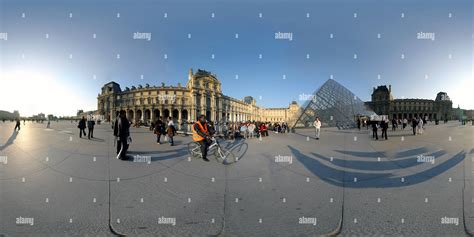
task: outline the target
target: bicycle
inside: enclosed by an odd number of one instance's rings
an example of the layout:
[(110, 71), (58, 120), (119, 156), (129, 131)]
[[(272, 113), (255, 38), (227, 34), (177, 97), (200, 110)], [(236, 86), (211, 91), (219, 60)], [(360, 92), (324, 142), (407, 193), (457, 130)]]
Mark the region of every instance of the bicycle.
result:
[[(214, 150), (215, 158), (219, 163), (219, 159), (222, 160), (221, 164), (232, 164), (238, 161), (238, 160), (232, 152), (220, 146), (218, 141), (215, 137), (211, 137), (211, 144), (208, 148), (208, 154), (213, 152), (210, 151)], [(192, 142), (188, 144), (188, 150), (192, 157), (197, 158), (202, 158), (201, 147), (200, 143), (196, 142)]]

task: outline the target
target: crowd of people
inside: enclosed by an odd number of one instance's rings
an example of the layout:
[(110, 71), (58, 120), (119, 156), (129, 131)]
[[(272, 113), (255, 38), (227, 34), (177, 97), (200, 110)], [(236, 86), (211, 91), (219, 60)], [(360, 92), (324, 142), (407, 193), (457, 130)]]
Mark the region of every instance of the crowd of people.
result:
[(370, 120), (362, 121), (359, 119), (357, 120), (357, 124), (359, 131), (361, 128), (361, 124), (369, 130), (369, 125), (372, 129), (372, 135), (373, 139), (378, 140), (378, 129), (381, 129), (382, 131), (381, 135), (382, 139), (388, 140), (387, 131), (391, 123), (392, 131), (397, 131), (395, 130), (399, 129), (404, 131), (409, 124), (412, 128), (413, 134), (414, 135), (420, 134), (419, 135), (423, 134), (424, 128), (428, 121), (426, 117), (425, 118), (419, 117), (408, 119), (407, 118), (401, 119), (397, 119), (393, 118), (390, 122), (388, 119), (383, 119), (380, 121), (372, 121)]
[[(240, 138), (244, 139), (261, 138), (269, 136), (269, 131), (273, 131), (275, 134), (282, 133), (290, 133), (290, 128), (286, 122), (272, 122), (249, 121), (243, 122), (216, 122), (208, 121), (204, 115), (200, 115), (198, 122), (184, 122), (179, 125), (180, 131), (186, 134), (190, 130), (192, 131), (193, 139), (198, 142), (204, 142), (203, 146), (206, 147), (210, 145), (210, 141), (207, 136), (220, 136), (226, 139), (236, 139)], [(426, 117), (420, 117), (388, 120), (386, 117), (381, 120), (361, 120), (359, 117), (356, 122), (359, 131), (361, 127), (372, 128), (372, 135), (375, 140), (379, 140), (379, 128), (381, 131), (381, 138), (388, 141), (388, 130), (391, 125), (393, 131), (406, 129), (409, 124), (412, 127), (413, 135), (422, 134), (428, 121)], [(126, 159), (126, 153), (131, 142), (130, 129), (132, 122), (127, 119), (125, 111), (121, 111), (116, 114), (116, 119), (113, 124), (114, 134), (117, 151), (117, 158), (122, 159)], [(172, 117), (165, 118), (160, 117), (151, 124), (150, 129), (156, 136), (156, 144), (162, 144), (162, 139), (171, 146), (174, 146), (174, 137), (177, 133), (177, 128)], [(88, 128), (88, 139), (93, 138), (93, 134), (95, 122), (92, 120), (88, 121), (83, 117), (79, 122), (78, 127), (80, 130), (79, 137), (86, 136), (85, 128)], [(316, 141), (320, 139), (322, 122), (318, 116), (312, 124), (315, 130)], [(18, 119), (16, 129), (20, 129)]]
[[(244, 139), (259, 138), (269, 136), (269, 131), (273, 131), (276, 133), (289, 133), (289, 127), (286, 122), (280, 123), (276, 122), (272, 123), (268, 122), (252, 121), (248, 121), (246, 122), (230, 122), (220, 125), (221, 127), (220, 131), (225, 139), (229, 139), (244, 138)], [(215, 124), (218, 126), (220, 124)]]
[[(207, 121), (205, 116), (201, 115), (198, 121), (180, 124), (183, 133), (187, 133), (186, 129), (187, 125), (191, 126), (192, 135), (194, 140), (206, 144), (201, 144), (205, 147), (209, 146), (211, 142), (207, 137), (203, 139), (204, 135), (209, 136), (220, 136), (225, 139), (243, 139), (260, 138), (269, 136), (269, 131), (273, 131), (276, 133), (289, 133), (290, 129), (287, 123), (250, 121), (244, 122), (230, 122), (222, 123)], [(130, 133), (130, 128), (134, 124), (126, 118), (125, 110), (116, 113), (116, 119), (112, 126), (114, 130), (117, 158), (120, 159), (126, 159), (126, 153), (131, 142)], [(155, 135), (157, 144), (162, 144), (162, 140), (169, 143), (170, 146), (174, 146), (174, 137), (177, 133), (177, 128), (171, 116), (166, 118), (160, 117), (152, 122), (149, 128)], [(84, 118), (79, 121), (80, 137), (85, 136), (85, 128), (89, 127), (89, 123)], [(91, 137), (93, 137), (93, 124), (92, 129)], [(199, 132), (202, 136), (199, 137)]]
[[(269, 136), (269, 131), (273, 131), (276, 133), (289, 133), (290, 129), (287, 123), (283, 122), (283, 123), (276, 122), (272, 123), (268, 122), (253, 121), (239, 122), (219, 122), (207, 121), (208, 126), (217, 134), (225, 139), (230, 139), (243, 138), (248, 139)], [(178, 128), (174, 124), (173, 119), (170, 117), (165, 120), (161, 117), (155, 121), (151, 123), (150, 130), (157, 134), (157, 143), (160, 143), (160, 136), (163, 135), (167, 139), (175, 135)], [(180, 131), (184, 133), (188, 133), (192, 132), (192, 129), (196, 122), (184, 122), (180, 124)]]

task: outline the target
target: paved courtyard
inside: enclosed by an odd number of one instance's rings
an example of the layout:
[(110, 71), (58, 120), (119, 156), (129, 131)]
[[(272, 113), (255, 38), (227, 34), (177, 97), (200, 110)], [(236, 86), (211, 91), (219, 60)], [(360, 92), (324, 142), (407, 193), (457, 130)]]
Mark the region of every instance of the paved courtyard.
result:
[(369, 130), (339, 130), (332, 128), (323, 128), (320, 140), (315, 140), (313, 129), (299, 129), (293, 134), (272, 134), (262, 139), (223, 141), (222, 145), (231, 150), (240, 160), (234, 165), (222, 165), (211, 158), (211, 162), (188, 158), (187, 146), (192, 137), (179, 135), (175, 138), (176, 146), (156, 144), (154, 135), (147, 128), (132, 128), (133, 141), (129, 151), (130, 161), (115, 160), (115, 150), (110, 123), (96, 126), (94, 139), (79, 138), (76, 125), (69, 122), (52, 122), (50, 130), (43, 124), (26, 122), (18, 133), (13, 132), (14, 123), (7, 122), (0, 125), (0, 236), (111, 236), (118, 234), (133, 236), (306, 236), (332, 235), (351, 236), (382, 235), (425, 236), (464, 236), (474, 233), (474, 125), (463, 126), (456, 122), (436, 126), (429, 123), (422, 135), (413, 136), (410, 130), (389, 132), (389, 140), (373, 140)]

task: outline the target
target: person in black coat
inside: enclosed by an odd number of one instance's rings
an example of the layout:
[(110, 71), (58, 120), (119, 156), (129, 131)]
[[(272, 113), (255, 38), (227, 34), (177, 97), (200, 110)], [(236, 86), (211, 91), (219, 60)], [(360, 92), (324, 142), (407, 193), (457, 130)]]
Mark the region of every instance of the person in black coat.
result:
[(161, 117), (155, 122), (154, 133), (156, 134), (157, 138), (157, 144), (161, 144), (160, 140), (161, 136), (161, 135), (165, 135), (164, 132), (164, 124), (162, 120), (162, 117)]
[(79, 137), (82, 138), (82, 135), (86, 136), (85, 127), (86, 129), (86, 120), (84, 116), (83, 116), (81, 120), (79, 122), (78, 127), (80, 130), (80, 132)]
[(117, 157), (122, 160), (126, 160), (127, 158), (126, 154), (129, 146), (130, 134), (129, 130), (130, 126), (130, 122), (129, 121), (126, 117), (125, 112), (123, 109), (120, 113), (119, 117), (117, 118), (116, 125), (116, 131), (114, 128), (114, 135), (116, 135), (117, 141)]
[(378, 131), (377, 124), (379, 122), (375, 121), (371, 121), (371, 123), (373, 134), (373, 139), (374, 137), (377, 141), (378, 139), (378, 134), (377, 129)]
[[(92, 136), (93, 139), (93, 134), (95, 123), (95, 121), (93, 120), (89, 120), (88, 122), (87, 120), (88, 134), (88, 138), (89, 140)], [(49, 120), (48, 123), (49, 125)]]
[(19, 118), (17, 118), (15, 119), (16, 123), (14, 130), (15, 132), (18, 127), (18, 132), (20, 129), (20, 125), (21, 123)]
[(413, 117), (412, 122), (413, 135), (416, 135), (416, 130), (418, 123), (416, 118), (414, 118)]
[(115, 139), (114, 142), (114, 147), (116, 143), (117, 145), (116, 148), (116, 154), (118, 154), (121, 148), (117, 143), (118, 139), (118, 122), (120, 119), (120, 111), (117, 111), (116, 113), (116, 117), (114, 122), (112, 126), (113, 130), (113, 134)]
[(385, 140), (389, 139), (387, 137), (387, 132), (389, 124), (388, 120), (382, 120), (381, 122), (382, 136), (382, 140), (385, 136)]

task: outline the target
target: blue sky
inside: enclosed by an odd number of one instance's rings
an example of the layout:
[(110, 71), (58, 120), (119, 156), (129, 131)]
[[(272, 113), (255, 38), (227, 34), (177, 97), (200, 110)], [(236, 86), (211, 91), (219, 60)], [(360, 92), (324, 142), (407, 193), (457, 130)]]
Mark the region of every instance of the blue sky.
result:
[[(299, 95), (312, 93), (332, 75), (334, 79), (348, 88), (365, 101), (369, 100), (373, 86), (391, 84), (395, 98), (435, 98), (437, 92), (446, 91), (456, 105), (474, 110), (474, 100), (471, 94), (473, 86), (473, 51), (472, 1), (468, 0), (381, 0), (344, 1), (340, 0), (310, 1), (208, 1), (175, 0), (171, 1), (49, 1), (0, 0), (0, 32), (8, 33), (8, 40), (0, 40), (2, 83), (0, 109), (8, 110), (19, 109), (22, 114), (29, 115), (41, 112), (62, 115), (73, 115), (77, 109), (95, 110), (100, 87), (110, 81), (117, 81), (122, 87), (148, 83), (152, 85), (186, 83), (189, 68), (208, 70), (216, 74), (222, 83), (224, 94), (237, 98), (249, 95), (257, 97), (257, 103), (265, 107), (285, 107), (294, 99), (300, 104)], [(152, 34), (151, 41), (133, 39), (133, 32), (148, 32)], [(292, 32), (292, 40), (275, 39), (275, 32)], [(434, 40), (416, 38), (419, 32), (435, 33)], [(25, 90), (19, 88), (31, 87)]]

